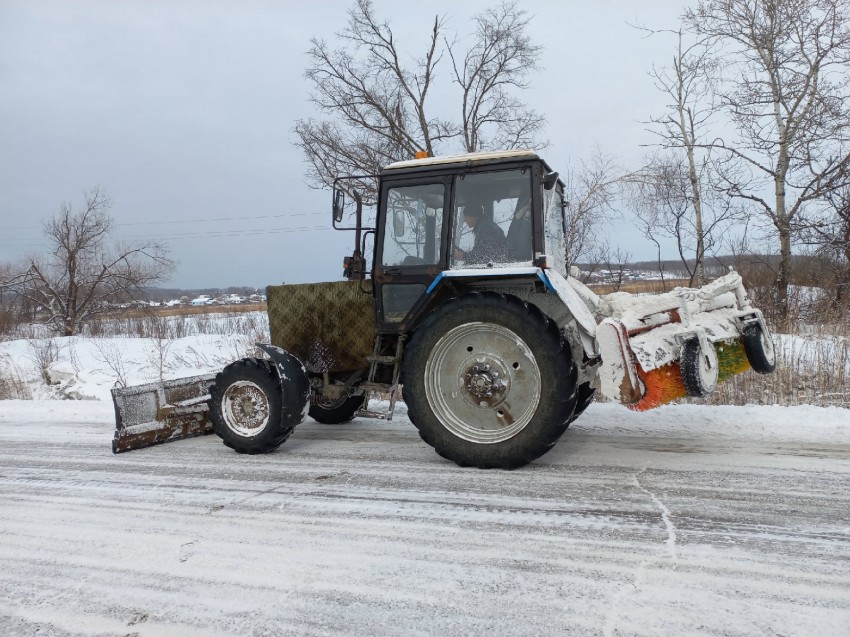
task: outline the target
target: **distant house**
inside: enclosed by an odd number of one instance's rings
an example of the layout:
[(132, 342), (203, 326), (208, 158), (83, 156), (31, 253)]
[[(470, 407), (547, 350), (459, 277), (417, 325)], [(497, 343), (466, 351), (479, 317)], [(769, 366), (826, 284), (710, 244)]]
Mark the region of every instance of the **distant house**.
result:
[(215, 302), (207, 295), (201, 295), (191, 301), (192, 306), (198, 306), (211, 305)]

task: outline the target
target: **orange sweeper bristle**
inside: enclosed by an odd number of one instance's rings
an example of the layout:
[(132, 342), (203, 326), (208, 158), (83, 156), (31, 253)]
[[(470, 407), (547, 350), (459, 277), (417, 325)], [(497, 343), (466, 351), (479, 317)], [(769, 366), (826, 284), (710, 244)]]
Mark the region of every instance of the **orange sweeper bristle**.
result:
[[(678, 361), (674, 361), (659, 368), (646, 372), (637, 364), (637, 371), (646, 388), (642, 399), (627, 407), (635, 411), (645, 411), (687, 396), (687, 391), (682, 380), (680, 366)], [(722, 382), (733, 376), (744, 372), (751, 368), (741, 339), (715, 343), (715, 348), (718, 358), (718, 383)]]
[(645, 386), (645, 393), (639, 402), (627, 406), (633, 411), (645, 411), (673, 401), (688, 395), (681, 376), (680, 366), (677, 360), (668, 364), (650, 371), (646, 373), (638, 364), (637, 369), (639, 375)]

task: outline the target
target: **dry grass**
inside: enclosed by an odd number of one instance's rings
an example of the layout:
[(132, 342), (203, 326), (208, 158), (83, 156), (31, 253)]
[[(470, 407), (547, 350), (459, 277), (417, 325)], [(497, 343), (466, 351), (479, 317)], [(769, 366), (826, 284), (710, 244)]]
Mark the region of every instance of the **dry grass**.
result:
[(656, 280), (630, 281), (622, 283), (619, 287), (611, 284), (594, 284), (587, 286), (597, 294), (602, 295), (611, 293), (616, 291), (627, 292), (633, 294), (654, 294), (669, 291), (677, 287), (686, 287), (690, 284), (688, 279), (668, 279), (664, 281)]
[(175, 311), (169, 307), (167, 312), (125, 314), (120, 317), (107, 319), (101, 318), (84, 327), (83, 335), (93, 337), (119, 337), (123, 336), (155, 339), (159, 341), (166, 339), (174, 339), (203, 334), (231, 335), (240, 335), (262, 341), (269, 341), (268, 324), (264, 313), (253, 310), (199, 312), (202, 308), (183, 308), (184, 312)]
[(14, 361), (7, 353), (0, 356), (0, 400), (14, 399), (27, 400), (32, 399), (32, 395), (27, 385), (24, 381)]
[(139, 308), (131, 308), (108, 316), (107, 318), (115, 319), (134, 318), (149, 316), (189, 316), (205, 314), (236, 314), (250, 312), (267, 312), (267, 305), (264, 301), (259, 303), (224, 305), (194, 306), (161, 307)]
[(776, 404), (786, 406), (804, 404), (850, 408), (850, 335), (847, 326), (839, 326), (828, 329), (821, 329), (807, 336), (791, 336), (781, 335), (775, 338), (777, 357), (775, 373), (763, 375), (750, 371), (736, 376), (721, 384), (715, 392), (706, 399), (692, 399), (691, 402), (707, 404)]

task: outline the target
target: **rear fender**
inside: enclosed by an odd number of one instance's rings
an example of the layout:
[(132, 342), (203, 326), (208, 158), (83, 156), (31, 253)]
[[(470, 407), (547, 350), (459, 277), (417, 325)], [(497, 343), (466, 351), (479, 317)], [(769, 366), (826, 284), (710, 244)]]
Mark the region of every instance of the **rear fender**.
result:
[(517, 284), (537, 282), (543, 284), (546, 294), (520, 292), (515, 294), (527, 302), (537, 306), (560, 327), (575, 332), (587, 358), (596, 358), (598, 354), (595, 338), (596, 332), (596, 323), (593, 314), (584, 300), (561, 274), (553, 270), (536, 267), (508, 267), (506, 268), (482, 268), (444, 271), (434, 281), (426, 291), (426, 296), (436, 296), (442, 286), (454, 282), (463, 284), (471, 289), (490, 289), (498, 291), (502, 288)]

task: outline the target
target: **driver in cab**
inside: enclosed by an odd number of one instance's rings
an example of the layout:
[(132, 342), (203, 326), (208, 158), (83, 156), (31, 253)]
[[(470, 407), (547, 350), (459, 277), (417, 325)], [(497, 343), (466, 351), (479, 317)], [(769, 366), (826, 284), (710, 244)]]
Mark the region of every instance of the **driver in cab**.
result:
[(467, 204), (463, 210), (464, 224), (473, 230), (474, 242), (473, 246), (468, 252), (456, 247), (453, 252), (454, 259), (463, 261), (468, 264), (491, 263), (501, 263), (510, 261), (510, 253), (509, 246), (503, 231), (496, 223), (484, 215), (483, 206), (479, 204)]

